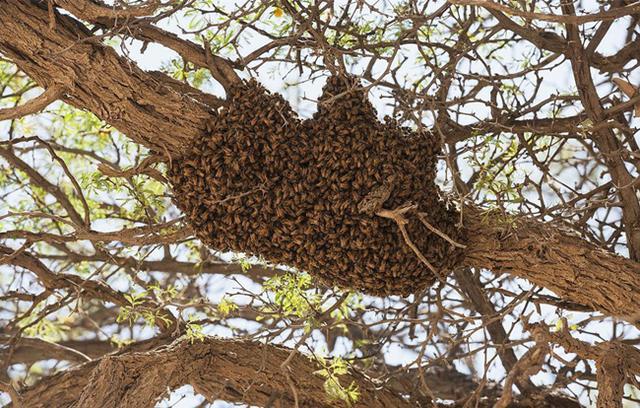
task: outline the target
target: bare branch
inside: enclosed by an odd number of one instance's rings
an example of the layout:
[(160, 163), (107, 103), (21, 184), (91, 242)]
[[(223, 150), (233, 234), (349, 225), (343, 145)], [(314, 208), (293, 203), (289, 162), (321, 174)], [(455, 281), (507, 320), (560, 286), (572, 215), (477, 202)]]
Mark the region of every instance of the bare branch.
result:
[(61, 97), (64, 88), (54, 85), (49, 87), (40, 95), (28, 101), (22, 105), (11, 108), (0, 109), (0, 120), (8, 120), (17, 119), (21, 117), (39, 112), (53, 102)]
[(512, 15), (528, 19), (546, 21), (559, 23), (582, 24), (598, 21), (604, 21), (613, 20), (624, 16), (636, 14), (640, 12), (640, 2), (634, 2), (623, 7), (587, 15), (557, 15), (533, 12), (529, 12), (520, 10), (507, 5), (501, 4), (491, 0), (448, 0), (451, 4), (480, 6), (488, 9), (497, 10)]
[(86, 0), (53, 0), (56, 5), (67, 9), (75, 14), (79, 17), (92, 21), (101, 18), (122, 18), (139, 17), (151, 15), (161, 6), (160, 0), (149, 0), (140, 5), (121, 8), (115, 6), (111, 7), (90, 1)]

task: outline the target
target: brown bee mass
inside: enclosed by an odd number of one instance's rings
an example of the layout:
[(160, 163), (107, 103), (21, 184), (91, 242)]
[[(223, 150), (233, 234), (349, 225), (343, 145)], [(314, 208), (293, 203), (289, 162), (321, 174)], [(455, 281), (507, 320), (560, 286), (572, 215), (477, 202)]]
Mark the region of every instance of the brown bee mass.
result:
[[(301, 121), (282, 96), (270, 94), (255, 82), (245, 83), (230, 90), (228, 104), (216, 119), (211, 134), (195, 142), (185, 155), (174, 161), (169, 176), (173, 184), (176, 204), (184, 211), (199, 238), (217, 250), (242, 252), (261, 256), (273, 263), (289, 265), (308, 272), (328, 284), (357, 289), (373, 295), (408, 294), (432, 285), (437, 278), (404, 242), (394, 221), (359, 210), (359, 205), (370, 192), (389, 182), (382, 207), (393, 209), (409, 202), (417, 204), (417, 211), (426, 213), (428, 222), (458, 242), (463, 242), (462, 231), (456, 227), (458, 212), (442, 200), (435, 182), (436, 164), (439, 144), (433, 135), (425, 132), (414, 132), (391, 121), (380, 123), (373, 108), (355, 78), (331, 77), (324, 88), (318, 111), (312, 119)], [(406, 227), (411, 240), (433, 266), (444, 274), (461, 261), (461, 251), (425, 227), (413, 212), (406, 215), (409, 221)]]

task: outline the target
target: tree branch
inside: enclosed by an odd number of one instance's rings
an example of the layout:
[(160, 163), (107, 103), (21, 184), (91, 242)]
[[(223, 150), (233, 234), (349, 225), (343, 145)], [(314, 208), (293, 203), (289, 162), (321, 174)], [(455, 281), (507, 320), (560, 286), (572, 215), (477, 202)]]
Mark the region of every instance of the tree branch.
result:
[(620, 8), (605, 10), (607, 11), (584, 15), (558, 15), (534, 12), (523, 11), (507, 5), (496, 3), (490, 0), (448, 0), (451, 4), (478, 6), (493, 10), (497, 10), (515, 16), (530, 19), (552, 22), (578, 24), (583, 24), (596, 21), (604, 21), (613, 20), (624, 16), (636, 14), (640, 11), (640, 2), (635, 2)]
[(619, 341), (608, 341), (593, 345), (577, 339), (571, 336), (566, 319), (562, 319), (562, 329), (551, 333), (543, 323), (525, 324), (525, 329), (530, 331), (538, 344), (556, 343), (561, 346), (569, 353), (576, 353), (580, 358), (594, 360), (597, 367), (598, 399), (597, 404), (598, 408), (623, 408), (622, 400), (624, 392), (624, 385), (628, 383), (639, 384), (635, 378), (640, 372), (640, 350), (633, 346)]
[[(34, 4), (17, 0), (4, 0), (0, 12), (0, 49), (39, 83), (44, 86), (54, 83), (68, 84), (69, 94), (64, 100), (77, 107), (90, 110), (125, 133), (135, 141), (155, 150), (175, 154), (206, 130), (206, 124), (214, 114), (209, 107), (178, 92), (155, 77), (142, 71), (110, 49), (94, 42), (83, 28), (68, 16), (58, 16), (57, 28), (42, 35), (48, 19), (47, 9)], [(527, 219), (517, 219), (513, 229), (510, 222), (500, 224), (494, 216), (490, 223), (483, 222), (480, 214), (469, 209), (466, 221), (470, 237), (465, 262), (467, 266), (484, 268), (525, 278), (538, 285), (548, 288), (563, 298), (579, 304), (585, 304), (608, 315), (635, 321), (640, 303), (640, 264), (600, 249), (554, 226)]]
[(87, 0), (52, 0), (55, 4), (64, 8), (72, 7), (71, 11), (79, 17), (85, 18), (90, 21), (100, 18), (125, 18), (147, 16), (152, 14), (160, 7), (160, 0), (151, 0), (141, 5), (122, 8), (103, 6)]
[[(23, 407), (60, 407), (72, 405), (76, 407), (122, 407), (149, 406), (169, 388), (176, 388), (190, 383), (197, 392), (211, 400), (220, 399), (267, 407), (270, 401), (281, 401), (282, 406), (292, 406), (293, 401), (288, 384), (280, 369), (280, 364), (289, 357), (291, 350), (255, 342), (209, 338), (201, 342), (192, 343), (186, 340), (179, 340), (169, 345), (146, 351), (109, 355), (47, 379), (22, 392)], [(329, 402), (324, 387), (324, 378), (313, 373), (323, 367), (296, 352), (288, 363), (288, 369), (293, 373), (292, 380), (297, 389), (302, 406), (325, 407), (343, 406), (341, 402)], [(410, 407), (403, 398), (388, 390), (380, 389), (367, 379), (357, 374), (340, 376), (340, 382), (346, 386), (355, 381), (361, 394), (357, 406), (382, 407)]]
[(19, 118), (31, 114), (37, 113), (56, 100), (59, 99), (62, 94), (62, 88), (54, 85), (48, 88), (40, 95), (28, 101), (22, 105), (10, 108), (0, 109), (0, 120), (10, 120)]
[[(640, 204), (636, 195), (636, 189), (634, 185), (634, 178), (629, 172), (624, 161), (619, 153), (622, 149), (622, 144), (611, 128), (602, 128), (592, 132), (592, 138), (603, 155), (612, 179), (617, 188), (623, 207), (623, 222), (627, 239), (627, 244), (631, 259), (640, 262)], [(587, 63), (588, 57), (583, 47), (578, 28), (576, 24), (566, 24), (567, 38), (571, 44), (567, 52), (570, 59), (575, 81), (585, 110), (594, 124), (602, 123), (605, 119), (605, 114), (593, 81), (590, 67)], [(567, 17), (575, 15), (575, 9), (573, 5), (565, 2), (562, 6), (563, 11)]]
[[(152, 25), (147, 21), (136, 19), (130, 19), (120, 20), (116, 17), (97, 13), (88, 9), (86, 0), (81, 1), (71, 0), (56, 0), (56, 4), (80, 18), (110, 29), (117, 29), (126, 28), (128, 33), (138, 40), (159, 43), (177, 52), (184, 59), (191, 62), (197, 66), (210, 69), (212, 76), (227, 89), (231, 84), (239, 82), (240, 78), (234, 70), (233, 63), (226, 59), (216, 55), (211, 55), (211, 61), (208, 61), (206, 50), (197, 44), (187, 40), (182, 39), (175, 34), (166, 31)], [(105, 7), (97, 7), (103, 9)]]
[(544, 223), (528, 218), (486, 212), (483, 216), (478, 210), (466, 207), (465, 225), (469, 233), (466, 256), (464, 264), (471, 267), (488, 269), (496, 273), (506, 273), (526, 279), (535, 284), (547, 288), (560, 297), (577, 303), (586, 305), (607, 315), (614, 316), (632, 322), (637, 322), (640, 317), (640, 267), (638, 263), (606, 251), (595, 246), (576, 236), (559, 225)]
[[(202, 103), (205, 97), (195, 97), (176, 90), (173, 81), (163, 76), (144, 72), (128, 59), (119, 56), (110, 48), (102, 45), (78, 22), (69, 16), (57, 14), (55, 29), (43, 30), (50, 23), (46, 6), (20, 0), (3, 0), (0, 9), (0, 50), (41, 86), (48, 88), (57, 84), (67, 89), (63, 101), (81, 109), (87, 109), (137, 142), (159, 153), (178, 153), (183, 146), (206, 131), (206, 124), (214, 114), (212, 107)], [(191, 88), (189, 94), (204, 95), (201, 91)]]
[[(201, 342), (190, 343), (186, 340), (177, 340), (168, 345), (169, 338), (155, 338), (128, 346), (123, 349), (46, 378), (20, 392), (24, 408), (65, 407), (120, 407), (149, 406), (159, 397), (166, 396), (166, 390), (190, 383), (196, 392), (211, 400), (218, 399), (258, 406), (268, 406), (280, 402), (281, 406), (292, 406), (293, 400), (288, 383), (280, 368), (280, 364), (291, 356), (291, 350), (254, 341), (208, 338)], [(324, 386), (324, 379), (313, 372), (322, 368), (318, 363), (295, 351), (287, 366), (303, 407), (340, 407), (345, 405), (340, 401), (329, 401)], [(403, 407), (416, 406), (400, 396), (407, 388), (397, 382), (381, 389), (370, 380), (359, 374), (348, 374), (338, 378), (345, 387), (353, 382), (358, 386), (360, 396), (355, 407)], [(460, 386), (472, 393), (477, 384), (466, 376), (449, 369), (439, 369), (426, 375), (430, 388), (436, 396), (443, 399), (456, 398), (461, 394)], [(532, 395), (523, 401), (510, 404), (510, 408), (537, 408), (579, 407), (578, 403), (566, 397), (549, 395)], [(499, 396), (499, 387), (484, 386), (484, 390), (492, 390), (476, 406), (486, 408), (493, 406)], [(426, 406), (453, 407), (431, 401)], [(462, 403), (453, 406), (462, 407)]]

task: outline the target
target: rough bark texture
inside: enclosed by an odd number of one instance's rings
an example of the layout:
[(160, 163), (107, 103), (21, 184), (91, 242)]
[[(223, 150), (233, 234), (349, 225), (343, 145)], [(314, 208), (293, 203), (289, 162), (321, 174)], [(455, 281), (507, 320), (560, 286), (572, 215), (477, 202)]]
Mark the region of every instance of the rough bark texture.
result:
[[(261, 406), (294, 406), (293, 385), (300, 407), (343, 407), (345, 402), (328, 400), (323, 385), (324, 379), (313, 372), (321, 368), (309, 358), (297, 353), (288, 362), (284, 371), (280, 365), (291, 356), (291, 350), (250, 341), (216, 339), (212, 338), (192, 344), (183, 339), (168, 345), (169, 338), (156, 338), (134, 344), (119, 351), (47, 378), (21, 392), (22, 408), (79, 407), (141, 407), (154, 406), (158, 396), (166, 395), (167, 387), (174, 388), (190, 383), (197, 392), (208, 398)], [(433, 393), (443, 399), (460, 399), (458, 403), (437, 403), (429, 401), (407, 401), (399, 395), (406, 390), (406, 384), (391, 383), (380, 389), (362, 375), (347, 375), (339, 377), (341, 384), (348, 385), (354, 380), (362, 394), (355, 407), (463, 407), (466, 399), (479, 384), (453, 370), (442, 369), (425, 374), (427, 384)], [(533, 394), (509, 403), (508, 408), (575, 408), (580, 406), (576, 401), (562, 396)], [(484, 397), (474, 406), (485, 408), (492, 407), (500, 394), (500, 388), (486, 384)], [(414, 382), (416, 373), (408, 372), (405, 380), (397, 377), (394, 381)], [(290, 384), (285, 373), (290, 373)]]
[(526, 279), (535, 284), (551, 290), (559, 297), (589, 306), (603, 313), (636, 322), (640, 308), (640, 267), (637, 262), (621, 257), (596, 247), (564, 230), (561, 226), (543, 223), (522, 217), (500, 216), (493, 214), (482, 214), (470, 208), (466, 213), (465, 224), (469, 232), (468, 249), (464, 263), (470, 266), (489, 269), (497, 273), (504, 272)]
[(626, 380), (624, 370), (624, 364), (625, 354), (613, 347), (610, 352), (604, 354), (597, 363), (598, 395), (598, 408), (623, 408), (622, 399), (624, 392), (624, 388)]
[[(136, 14), (131, 12), (132, 8), (120, 10), (109, 7), (100, 6), (88, 0), (55, 0), (56, 5), (61, 7), (82, 19), (101, 26), (113, 28), (124, 22), (130, 35), (142, 41), (156, 42), (177, 52), (186, 60), (190, 61), (200, 67), (209, 68), (213, 77), (227, 89), (231, 84), (241, 81), (231, 62), (217, 55), (207, 55), (200, 46), (188, 40), (183, 39), (176, 35), (158, 28), (143, 20), (135, 20)], [(113, 14), (119, 11), (123, 11), (124, 15)]]
[[(21, 395), (24, 407), (142, 407), (154, 406), (157, 397), (162, 396), (168, 388), (176, 388), (190, 383), (197, 392), (212, 400), (221, 399), (261, 406), (267, 406), (278, 401), (284, 406), (294, 406), (294, 397), (292, 389), (296, 390), (299, 405), (306, 407), (323, 407), (344, 406), (344, 401), (329, 401), (323, 387), (324, 379), (313, 372), (322, 368), (306, 357), (297, 353), (281, 369), (281, 364), (290, 357), (291, 350), (249, 341), (208, 339), (203, 342), (178, 341), (168, 346), (161, 346), (154, 349), (107, 356), (99, 360), (90, 362), (41, 382)], [(369, 381), (359, 376), (346, 375), (339, 378), (346, 387), (354, 380), (362, 393), (357, 406), (380, 407), (395, 407), (412, 406), (389, 390), (380, 390)]]
[[(71, 17), (58, 15), (55, 29), (48, 29), (49, 20), (46, 8), (31, 2), (16, 0), (0, 0), (0, 49), (43, 87), (62, 86), (66, 89), (65, 101), (79, 108), (90, 110), (102, 119), (116, 127), (137, 142), (157, 151), (177, 154), (189, 143), (206, 131), (206, 123), (214, 117), (211, 107), (199, 101), (208, 99), (200, 91), (190, 88), (188, 94), (177, 90), (185, 91), (184, 85), (179, 89), (169, 77), (146, 73), (108, 48), (90, 39), (89, 33)], [(489, 217), (491, 222), (482, 222), (482, 217), (471, 212), (465, 222), (470, 235), (465, 265), (509, 273), (550, 289), (562, 298), (590, 306), (606, 314), (635, 321), (640, 304), (640, 267), (637, 263), (602, 250), (553, 226), (545, 225), (532, 220), (520, 220), (515, 230), (506, 222), (495, 223), (495, 217)]]
[(29, 1), (17, 0), (1, 0), (0, 5), (0, 50), (43, 87), (48, 88), (54, 86), (64, 89), (62, 99), (73, 106), (90, 111), (128, 136), (133, 140), (161, 153), (165, 152), (174, 153), (180, 150), (182, 145), (205, 131), (206, 123), (212, 116), (212, 108), (201, 101), (208, 99), (199, 91), (191, 87), (188, 93), (177, 87), (176, 82), (167, 77), (144, 72), (135, 65), (118, 56), (113, 49), (100, 45), (80, 23), (70, 17), (57, 14), (55, 28), (50, 28), (47, 9)]

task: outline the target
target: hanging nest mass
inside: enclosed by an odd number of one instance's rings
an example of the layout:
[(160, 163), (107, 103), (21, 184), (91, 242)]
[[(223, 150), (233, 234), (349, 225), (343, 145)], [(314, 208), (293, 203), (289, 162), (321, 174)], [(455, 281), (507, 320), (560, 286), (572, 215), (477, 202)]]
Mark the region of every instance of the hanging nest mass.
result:
[[(443, 275), (460, 262), (462, 252), (449, 241), (463, 242), (462, 231), (457, 228), (458, 212), (444, 202), (435, 183), (436, 163), (440, 145), (434, 136), (425, 132), (414, 132), (391, 121), (381, 124), (356, 79), (333, 76), (324, 87), (318, 110), (312, 119), (301, 121), (282, 96), (271, 94), (254, 81), (234, 87), (229, 93), (228, 104), (217, 116), (212, 133), (196, 141), (182, 157), (173, 161), (169, 176), (174, 188), (176, 205), (183, 210), (199, 238), (217, 250), (241, 252), (261, 256), (273, 263), (289, 265), (308, 272), (327, 284), (357, 289), (373, 295), (410, 294), (433, 284), (437, 277), (434, 270)], [(414, 203), (415, 207), (404, 214), (407, 237), (432, 267), (428, 267), (408, 244), (395, 220), (378, 215), (383, 209), (392, 210), (409, 204)]]

